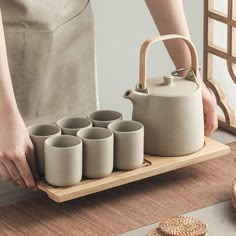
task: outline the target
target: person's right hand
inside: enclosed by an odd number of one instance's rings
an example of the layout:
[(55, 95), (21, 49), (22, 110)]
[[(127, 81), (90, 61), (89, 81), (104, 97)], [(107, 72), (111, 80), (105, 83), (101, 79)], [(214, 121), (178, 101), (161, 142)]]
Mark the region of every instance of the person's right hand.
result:
[(34, 156), (34, 148), (29, 136), (28, 131), (26, 127), (20, 114), (14, 114), (5, 114), (0, 116), (0, 173), (5, 181), (9, 181), (14, 184), (27, 187), (32, 189), (36, 189), (36, 184), (34, 178), (37, 179), (38, 177)]
[(204, 82), (203, 82), (199, 73), (198, 72), (197, 79), (197, 80), (200, 86), (201, 86), (202, 96), (203, 105), (204, 121), (204, 125), (205, 135), (207, 136), (211, 136), (211, 135), (218, 127), (217, 107), (217, 103), (215, 98), (211, 92), (206, 86)]

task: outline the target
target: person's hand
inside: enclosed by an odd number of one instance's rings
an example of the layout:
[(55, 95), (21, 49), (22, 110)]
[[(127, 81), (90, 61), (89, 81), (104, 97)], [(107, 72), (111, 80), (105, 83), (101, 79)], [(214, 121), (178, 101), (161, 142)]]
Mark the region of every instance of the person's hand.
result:
[(5, 181), (9, 181), (14, 184), (27, 187), (33, 189), (37, 188), (34, 179), (38, 178), (34, 156), (34, 150), (33, 145), (31, 141), (26, 127), (20, 115), (15, 113), (13, 114), (5, 114), (0, 116), (0, 173)]
[[(207, 88), (200, 75), (198, 71), (196, 76), (197, 82), (200, 85), (202, 94), (203, 109), (204, 117), (204, 130), (205, 136), (210, 136), (218, 127), (217, 105), (217, 104), (216, 100), (212, 92)], [(178, 72), (178, 76), (184, 77), (187, 76), (187, 71), (185, 70)]]
[(33, 177), (37, 177), (33, 146), (29, 137), (27, 129), (19, 112), (17, 106), (13, 88), (12, 83), (10, 72), (8, 64), (6, 47), (1, 13), (0, 11), (0, 175), (6, 180), (18, 185), (25, 186), (29, 188), (35, 188), (36, 186), (35, 181)]
[(198, 77), (199, 83), (201, 87), (202, 93), (203, 108), (204, 116), (204, 125), (205, 135), (208, 136), (209, 136), (216, 130), (218, 126), (217, 107), (216, 99), (215, 98), (211, 93), (206, 86), (202, 81), (202, 80), (199, 75)]

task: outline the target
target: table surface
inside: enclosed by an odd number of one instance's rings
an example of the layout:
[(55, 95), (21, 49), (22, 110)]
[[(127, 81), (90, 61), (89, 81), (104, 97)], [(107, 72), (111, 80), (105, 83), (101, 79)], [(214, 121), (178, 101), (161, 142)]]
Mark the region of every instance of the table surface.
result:
[[(197, 217), (201, 219), (208, 224), (209, 228), (209, 236), (220, 236), (224, 235), (231, 236), (236, 236), (236, 209), (233, 208), (230, 200), (226, 202), (221, 203), (201, 209), (185, 214), (187, 216)], [(148, 233), (150, 231), (158, 226), (158, 222), (150, 225), (145, 226), (132, 231), (121, 234), (120, 236), (146, 236)], [(236, 141), (236, 136), (228, 133), (222, 130), (218, 130), (218, 131), (214, 133), (213, 138), (221, 142), (227, 144)]]
[[(208, 236), (220, 236), (224, 235), (231, 236), (235, 236), (236, 234), (236, 210), (232, 208), (231, 201), (221, 203), (205, 208), (194, 211), (184, 215), (187, 216), (197, 217), (201, 219), (208, 224), (209, 230)], [(149, 225), (129, 232), (119, 235), (122, 236), (146, 236), (148, 233), (150, 231), (158, 226), (158, 223), (156, 223)]]
[[(195, 216), (200, 218), (208, 223), (209, 227), (209, 236), (220, 236), (224, 235), (231, 236), (236, 236), (236, 210), (232, 209), (231, 202), (229, 201), (225, 202), (205, 208), (186, 214), (186, 215), (191, 216)], [(16, 187), (5, 182), (0, 180), (0, 206), (7, 205), (11, 203), (25, 199), (30, 198), (41, 195), (39, 192), (32, 193), (32, 191), (16, 188)], [(230, 143), (236, 141), (236, 136), (230, 134), (221, 130), (216, 131), (212, 137), (223, 143)], [(157, 223), (150, 225), (122, 234), (122, 236), (142, 236), (146, 235), (149, 231), (157, 226)]]

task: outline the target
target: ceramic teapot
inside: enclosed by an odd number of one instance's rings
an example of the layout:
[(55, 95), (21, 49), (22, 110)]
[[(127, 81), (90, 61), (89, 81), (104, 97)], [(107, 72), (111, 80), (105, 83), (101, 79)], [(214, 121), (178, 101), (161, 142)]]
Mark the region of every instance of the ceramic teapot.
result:
[[(190, 154), (196, 152), (204, 146), (204, 121), (201, 89), (196, 80), (195, 76), (198, 69), (198, 59), (195, 47), (187, 38), (177, 35), (167, 35), (146, 40), (141, 47), (140, 58), (140, 75), (139, 82), (136, 87), (135, 91), (129, 90), (125, 92), (124, 97), (132, 101), (133, 105), (133, 110), (132, 119), (143, 123), (144, 127), (144, 151), (146, 154), (162, 156), (181, 156)], [(180, 77), (175, 74), (146, 80), (146, 64), (147, 48), (153, 43), (173, 39), (182, 39), (187, 45), (191, 54), (191, 64), (190, 69), (186, 77)]]

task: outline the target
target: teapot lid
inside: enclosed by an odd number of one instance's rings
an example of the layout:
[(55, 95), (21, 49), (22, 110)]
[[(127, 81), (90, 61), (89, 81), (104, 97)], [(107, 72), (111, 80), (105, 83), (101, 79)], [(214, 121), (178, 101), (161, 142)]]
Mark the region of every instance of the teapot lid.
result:
[(147, 87), (149, 94), (161, 96), (176, 97), (182, 96), (186, 96), (190, 95), (196, 91), (199, 87), (195, 80), (184, 77), (174, 76), (163, 76), (165, 77), (160, 77), (149, 79), (147, 81)]

